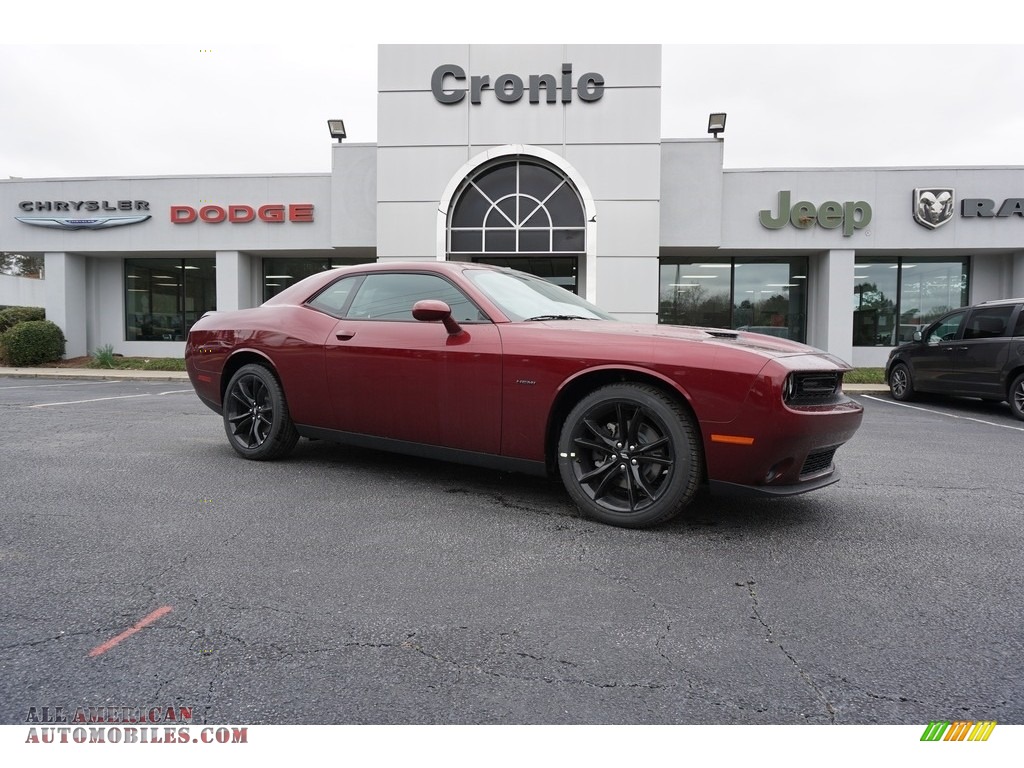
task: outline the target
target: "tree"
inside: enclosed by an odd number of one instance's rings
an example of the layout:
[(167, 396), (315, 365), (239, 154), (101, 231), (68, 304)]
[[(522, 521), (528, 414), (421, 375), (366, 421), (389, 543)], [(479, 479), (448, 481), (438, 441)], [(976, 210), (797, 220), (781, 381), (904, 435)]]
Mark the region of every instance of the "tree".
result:
[(14, 275), (37, 278), (42, 276), (44, 260), (43, 256), (28, 256), (20, 254), (5, 252), (0, 252), (0, 273)]

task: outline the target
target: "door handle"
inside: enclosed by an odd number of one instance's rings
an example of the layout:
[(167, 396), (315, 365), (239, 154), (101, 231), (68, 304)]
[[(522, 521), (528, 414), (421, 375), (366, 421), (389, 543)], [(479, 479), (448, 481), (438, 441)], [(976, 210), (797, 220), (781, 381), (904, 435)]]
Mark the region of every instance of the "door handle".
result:
[(338, 341), (345, 341), (349, 340), (354, 337), (356, 331), (339, 331), (335, 334)]

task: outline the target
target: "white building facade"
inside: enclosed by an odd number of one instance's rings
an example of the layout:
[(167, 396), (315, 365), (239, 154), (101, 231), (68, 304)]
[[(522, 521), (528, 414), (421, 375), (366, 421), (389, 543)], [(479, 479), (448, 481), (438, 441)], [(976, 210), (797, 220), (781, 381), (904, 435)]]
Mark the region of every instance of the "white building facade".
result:
[(378, 142), (334, 144), (330, 174), (0, 180), (0, 251), (45, 255), (45, 309), (68, 338), (67, 356), (84, 355), (107, 343), (122, 355), (182, 356), (188, 327), (206, 311), (255, 306), (293, 282), (321, 269), (369, 261), (460, 260), (507, 265), (533, 272), (578, 293), (625, 320), (752, 329), (817, 345), (859, 366), (882, 366), (892, 346), (947, 309), (985, 300), (1024, 295), (1024, 168), (723, 169), (723, 138), (671, 139), (661, 138), (661, 49), (651, 45), (386, 45), (378, 49)]

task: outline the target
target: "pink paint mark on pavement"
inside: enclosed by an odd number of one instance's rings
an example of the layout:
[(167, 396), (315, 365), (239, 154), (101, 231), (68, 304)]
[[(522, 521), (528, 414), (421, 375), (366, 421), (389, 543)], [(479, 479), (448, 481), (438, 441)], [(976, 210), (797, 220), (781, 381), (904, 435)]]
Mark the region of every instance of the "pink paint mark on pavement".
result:
[(157, 609), (142, 619), (129, 629), (112, 638), (104, 643), (92, 649), (89, 653), (89, 657), (94, 657), (102, 654), (108, 651), (121, 642), (157, 620), (173, 610), (171, 606), (164, 606)]

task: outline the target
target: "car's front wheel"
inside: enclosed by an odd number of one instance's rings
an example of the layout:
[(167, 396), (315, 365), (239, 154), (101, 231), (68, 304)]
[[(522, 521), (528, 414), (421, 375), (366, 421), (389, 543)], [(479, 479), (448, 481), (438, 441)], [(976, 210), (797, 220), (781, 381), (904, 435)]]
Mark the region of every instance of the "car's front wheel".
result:
[(558, 462), (561, 478), (570, 496), (585, 515), (608, 524), (634, 528), (650, 527), (673, 518), (692, 498), (700, 481), (702, 454), (699, 432), (690, 411), (654, 387), (640, 384), (616, 384), (600, 388), (582, 399), (570, 412), (563, 425), (558, 446)]
[(1024, 420), (1024, 372), (1015, 378), (1009, 389), (1008, 400), (1012, 414), (1019, 419)]
[(915, 392), (911, 374), (909, 368), (903, 363), (898, 363), (892, 369), (889, 376), (889, 386), (891, 395), (895, 400), (903, 402), (913, 400)]
[(243, 365), (232, 377), (227, 387), (222, 410), (226, 434), (233, 449), (242, 456), (251, 460), (273, 460), (287, 455), (297, 443), (299, 436), (290, 417), (283, 390), (273, 373), (265, 365), (255, 364)]

